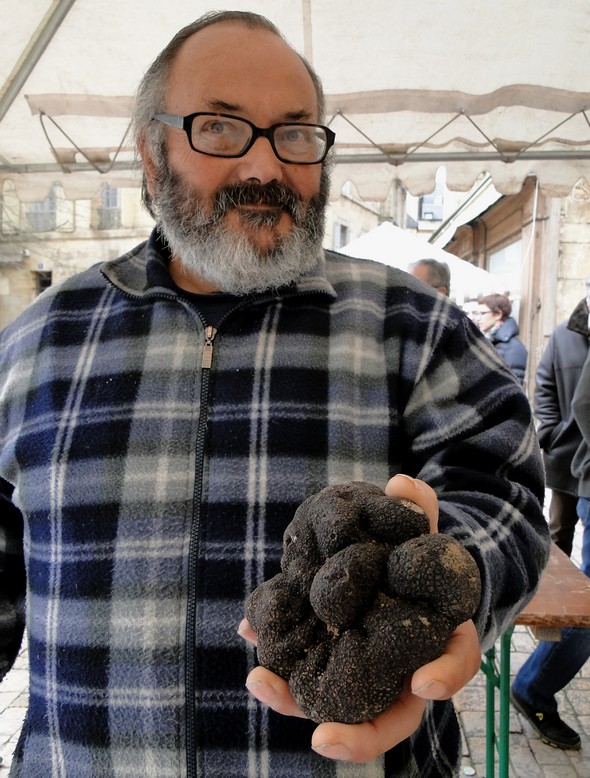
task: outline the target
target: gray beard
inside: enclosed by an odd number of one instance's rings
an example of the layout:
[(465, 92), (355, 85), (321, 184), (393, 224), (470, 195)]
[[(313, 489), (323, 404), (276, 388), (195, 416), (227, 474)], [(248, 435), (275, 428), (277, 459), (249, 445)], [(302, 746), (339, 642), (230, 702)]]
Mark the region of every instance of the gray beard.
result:
[[(215, 195), (212, 212), (206, 213), (202, 203), (202, 198), (195, 190), (183, 183), (179, 176), (168, 169), (161, 175), (153, 202), (160, 230), (172, 253), (190, 273), (196, 274), (223, 292), (238, 295), (267, 291), (293, 283), (315, 267), (321, 254), (324, 229), (324, 217), (328, 196), (328, 173), (323, 167), (319, 194), (306, 203), (289, 188), (276, 182), (266, 185), (244, 183), (222, 188)], [(269, 250), (262, 250), (250, 241), (248, 230), (259, 227), (271, 228), (276, 225), (285, 211), (290, 214), (293, 224), (289, 234), (278, 235)], [(241, 209), (240, 218), (248, 228), (243, 232), (224, 226), (224, 216), (229, 210), (246, 204), (268, 205), (271, 210), (254, 211)]]

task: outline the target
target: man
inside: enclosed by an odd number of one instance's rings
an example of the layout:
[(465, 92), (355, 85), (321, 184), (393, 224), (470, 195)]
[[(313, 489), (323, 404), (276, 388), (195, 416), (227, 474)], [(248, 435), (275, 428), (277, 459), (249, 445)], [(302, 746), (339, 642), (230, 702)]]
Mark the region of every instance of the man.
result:
[[(1, 621), (5, 668), (10, 664), (20, 640), (25, 565), (32, 693), (12, 776), (123, 777), (246, 776), (453, 776), (461, 759), (459, 730), (450, 697), (477, 671), (481, 645), (489, 646), (533, 593), (548, 553), (548, 534), (542, 514), (543, 472), (527, 401), (493, 351), (456, 308), (391, 267), (321, 251), (328, 182), (325, 160), (334, 136), (322, 124), (323, 98), (318, 78), (266, 19), (250, 13), (210, 14), (179, 33), (149, 69), (137, 95), (136, 136), (145, 171), (145, 195), (158, 223), (151, 239), (122, 258), (81, 274), (41, 297), (4, 335), (0, 347), (0, 476), (4, 482), (6, 567), (13, 571)], [(279, 569), (283, 532), (301, 501), (330, 483), (365, 480), (424, 507), (434, 529), (455, 536), (471, 553), (479, 568), (483, 592), (477, 614), (455, 631), (442, 657), (416, 671), (392, 709), (365, 724), (311, 723), (301, 716), (284, 680), (256, 664), (252, 630), (242, 621), (247, 594)]]
[[(572, 472), (579, 481), (578, 490), (580, 496), (577, 505), (578, 516), (583, 525), (582, 546), (582, 571), (590, 578), (590, 355), (586, 361), (572, 401), (572, 409), (575, 420), (580, 430), (582, 439), (572, 462)], [(590, 645), (589, 640), (586, 646)], [(588, 659), (589, 650), (586, 657)]]
[(450, 292), (450, 270), (448, 264), (434, 259), (428, 258), (418, 260), (412, 263), (408, 267), (408, 271), (413, 275), (428, 285), (436, 289), (443, 294), (448, 296)]
[[(541, 641), (516, 675), (511, 692), (513, 704), (540, 735), (543, 742), (558, 748), (578, 750), (581, 746), (581, 736), (560, 718), (556, 694), (567, 686), (584, 665), (590, 656), (590, 628), (568, 628), (562, 630), (561, 639), (553, 642)], [(577, 490), (580, 496), (577, 502), (577, 513), (583, 526), (581, 571), (590, 577), (590, 358), (586, 358), (571, 404), (573, 421), (579, 428), (581, 440), (573, 458), (571, 470), (578, 483)]]
[(575, 307), (568, 320), (558, 324), (551, 336), (537, 368), (534, 398), (534, 412), (538, 422), (538, 434), (543, 453), (547, 487), (552, 490), (549, 511), (549, 521), (552, 540), (569, 556), (571, 552), (577, 519), (576, 509), (578, 481), (571, 472), (572, 459), (581, 441), (580, 433), (572, 414), (571, 403), (588, 352), (590, 340), (590, 275), (585, 282), (586, 295)]

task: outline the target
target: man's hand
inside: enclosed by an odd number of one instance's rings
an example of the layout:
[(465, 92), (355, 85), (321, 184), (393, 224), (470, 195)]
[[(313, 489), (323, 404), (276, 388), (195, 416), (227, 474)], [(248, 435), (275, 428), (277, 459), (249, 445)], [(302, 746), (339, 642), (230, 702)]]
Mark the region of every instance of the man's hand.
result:
[[(328, 758), (353, 762), (369, 762), (411, 735), (419, 726), (428, 700), (444, 700), (458, 692), (479, 670), (481, 658), (480, 646), (473, 621), (466, 621), (455, 630), (442, 656), (418, 669), (414, 674), (393, 706), (372, 721), (359, 724), (322, 723), (314, 730), (311, 746), (318, 753)], [(257, 699), (280, 714), (304, 717), (291, 694), (287, 681), (263, 667), (255, 667), (248, 676), (246, 686)], [(384, 490), (387, 495), (410, 500), (420, 506), (430, 518), (431, 532), (437, 532), (438, 504), (435, 492), (425, 483), (399, 474), (391, 479)], [(239, 632), (245, 639), (255, 644), (256, 637), (245, 619), (240, 625)]]

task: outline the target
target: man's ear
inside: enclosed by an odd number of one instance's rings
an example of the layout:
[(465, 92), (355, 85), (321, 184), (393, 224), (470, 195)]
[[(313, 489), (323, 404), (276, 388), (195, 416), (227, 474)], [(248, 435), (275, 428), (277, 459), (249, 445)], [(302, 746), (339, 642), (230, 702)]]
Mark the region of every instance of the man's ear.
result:
[(139, 138), (137, 142), (138, 150), (140, 156), (143, 164), (145, 185), (149, 195), (153, 197), (156, 193), (156, 183), (157, 179), (156, 172), (156, 166), (148, 144), (144, 138)]

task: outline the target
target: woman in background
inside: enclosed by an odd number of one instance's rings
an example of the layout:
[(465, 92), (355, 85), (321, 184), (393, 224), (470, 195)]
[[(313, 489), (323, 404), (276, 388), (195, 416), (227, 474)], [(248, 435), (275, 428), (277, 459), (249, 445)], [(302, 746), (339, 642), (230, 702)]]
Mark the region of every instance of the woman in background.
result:
[(490, 294), (479, 298), (477, 308), (474, 312), (475, 322), (492, 343), (522, 385), (524, 380), (526, 370), (528, 353), (526, 348), (519, 338), (519, 328), (515, 319), (511, 316), (512, 310), (512, 305), (508, 297), (502, 294)]

